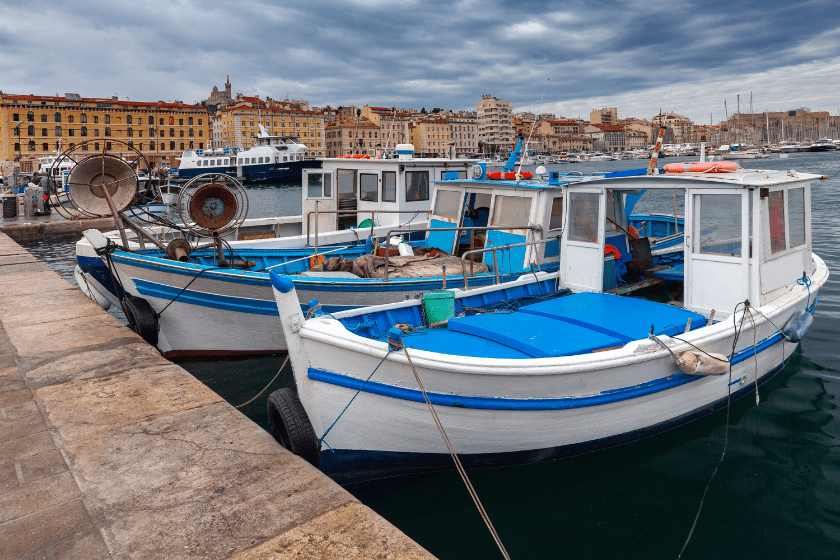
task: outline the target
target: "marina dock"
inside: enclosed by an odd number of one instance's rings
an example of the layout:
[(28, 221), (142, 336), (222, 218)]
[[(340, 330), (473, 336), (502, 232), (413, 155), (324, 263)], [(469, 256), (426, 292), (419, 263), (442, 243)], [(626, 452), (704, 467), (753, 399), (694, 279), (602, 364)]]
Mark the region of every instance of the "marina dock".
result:
[(237, 559), (290, 558), (433, 558), (430, 554), (311, 465), (282, 448), (271, 436), (183, 369), (161, 357), (157, 351), (8, 237), (0, 232), (0, 505), (0, 558), (233, 558)]

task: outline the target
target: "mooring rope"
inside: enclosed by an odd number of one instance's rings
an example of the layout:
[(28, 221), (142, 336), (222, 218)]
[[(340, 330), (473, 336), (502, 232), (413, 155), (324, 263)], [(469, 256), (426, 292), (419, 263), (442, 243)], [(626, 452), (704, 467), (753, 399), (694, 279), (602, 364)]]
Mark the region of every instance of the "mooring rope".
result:
[(392, 345), (396, 348), (402, 347), (429, 410), (446, 445), (452, 458), (457, 470), (463, 481), (481, 516), (505, 559), (510, 560), (510, 557), (503, 544), (479, 498), (446, 433), (420, 379), (416, 369), (410, 357), (407, 349), (403, 343), (399, 341), (389, 341), (389, 349)]
[(289, 355), (287, 354), (286, 358), (277, 373), (274, 377), (265, 388), (261, 391), (254, 397), (248, 401), (235, 407), (238, 409), (243, 407), (251, 403), (261, 396), (274, 382), (279, 376), (282, 371), (285, 367), (289, 360)]

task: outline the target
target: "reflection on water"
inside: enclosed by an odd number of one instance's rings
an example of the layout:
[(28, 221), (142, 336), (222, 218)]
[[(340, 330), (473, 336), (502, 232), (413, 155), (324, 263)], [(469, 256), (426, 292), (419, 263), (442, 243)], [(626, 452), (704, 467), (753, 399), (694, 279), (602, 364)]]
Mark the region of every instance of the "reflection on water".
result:
[[(683, 558), (828, 559), (840, 558), (840, 427), (835, 402), (840, 390), (840, 281), (840, 239), (836, 215), (840, 170), (840, 154), (791, 154), (789, 158), (741, 162), (744, 167), (799, 170), (831, 175), (828, 180), (815, 182), (812, 189), (814, 250), (834, 273), (821, 292), (813, 327), (785, 370), (761, 388), (761, 405), (750, 396), (731, 406), (728, 453), (710, 489), (694, 536)], [(726, 431), (725, 410), (682, 427), (636, 443), (572, 458), (538, 464), (471, 470), (469, 475), (512, 558), (675, 558), (696, 514), (702, 492), (720, 456)], [(404, 477), (348, 486), (348, 490), (440, 558), (496, 558), (498, 553), (457, 474), (453, 471), (414, 477)], [(184, 363), (184, 367), (235, 406), (249, 400), (270, 381), (283, 361), (282, 356), (236, 361)], [(300, 185), (248, 187), (251, 217), (299, 214)], [(74, 243), (35, 243), (27, 247), (72, 282)], [(620, 161), (546, 167), (563, 171), (608, 171), (644, 167), (645, 161)], [(664, 192), (642, 199), (634, 211), (673, 213), (672, 194)], [(242, 411), (266, 428), (264, 396)], [(286, 370), (270, 390), (294, 384), (291, 372)], [(683, 198), (677, 197), (678, 214), (683, 214)]]

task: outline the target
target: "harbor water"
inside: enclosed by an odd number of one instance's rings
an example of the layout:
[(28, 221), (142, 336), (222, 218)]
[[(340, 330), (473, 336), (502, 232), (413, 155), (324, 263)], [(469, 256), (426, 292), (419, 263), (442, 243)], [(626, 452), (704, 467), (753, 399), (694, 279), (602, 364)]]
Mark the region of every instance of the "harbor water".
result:
[[(840, 236), (837, 213), (840, 190), (840, 152), (790, 154), (789, 158), (739, 162), (743, 167), (797, 170), (829, 175), (830, 179), (812, 184), (813, 251), (825, 260), (832, 274), (819, 296), (814, 325), (784, 371), (760, 388), (760, 405), (751, 395), (712, 415), (645, 440), (576, 457), (536, 464), (469, 470), (471, 479), (511, 558), (677, 558), (694, 520), (705, 488), (728, 439), (727, 453), (708, 491), (694, 534), (682, 557), (688, 559), (728, 558), (749, 559), (840, 559), (840, 418), (835, 401), (840, 393)], [(455, 470), (419, 476), (404, 476), (346, 486), (353, 494), (440, 559), (501, 557)], [(185, 368), (235, 406), (249, 400), (273, 378), (283, 361), (283, 356), (254, 359), (183, 363)], [(252, 218), (301, 213), (301, 185), (247, 187)], [(73, 283), (74, 242), (28, 242), (28, 249)], [(608, 171), (644, 167), (645, 160), (547, 166), (562, 171)], [(671, 194), (663, 192), (658, 199), (642, 200), (634, 211), (674, 213)], [(262, 427), (268, 428), (264, 396), (241, 410)], [(281, 373), (270, 390), (294, 385), (290, 369)], [(677, 212), (682, 214), (682, 200), (677, 196)], [(685, 160), (665, 159), (660, 164)]]

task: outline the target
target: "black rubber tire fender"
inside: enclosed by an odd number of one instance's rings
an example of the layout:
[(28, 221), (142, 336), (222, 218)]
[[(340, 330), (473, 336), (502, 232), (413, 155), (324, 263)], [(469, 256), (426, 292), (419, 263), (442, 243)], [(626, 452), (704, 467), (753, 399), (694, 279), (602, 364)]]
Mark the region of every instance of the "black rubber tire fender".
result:
[(142, 298), (126, 294), (122, 302), (122, 307), (127, 319), (130, 328), (139, 335), (147, 342), (153, 346), (157, 346), (158, 342), (158, 317), (148, 301)]
[(286, 449), (306, 460), (315, 467), (319, 466), (320, 443), (304, 408), (296, 394), (289, 388), (282, 388), (273, 392), (267, 399), (267, 408), (273, 437)]

